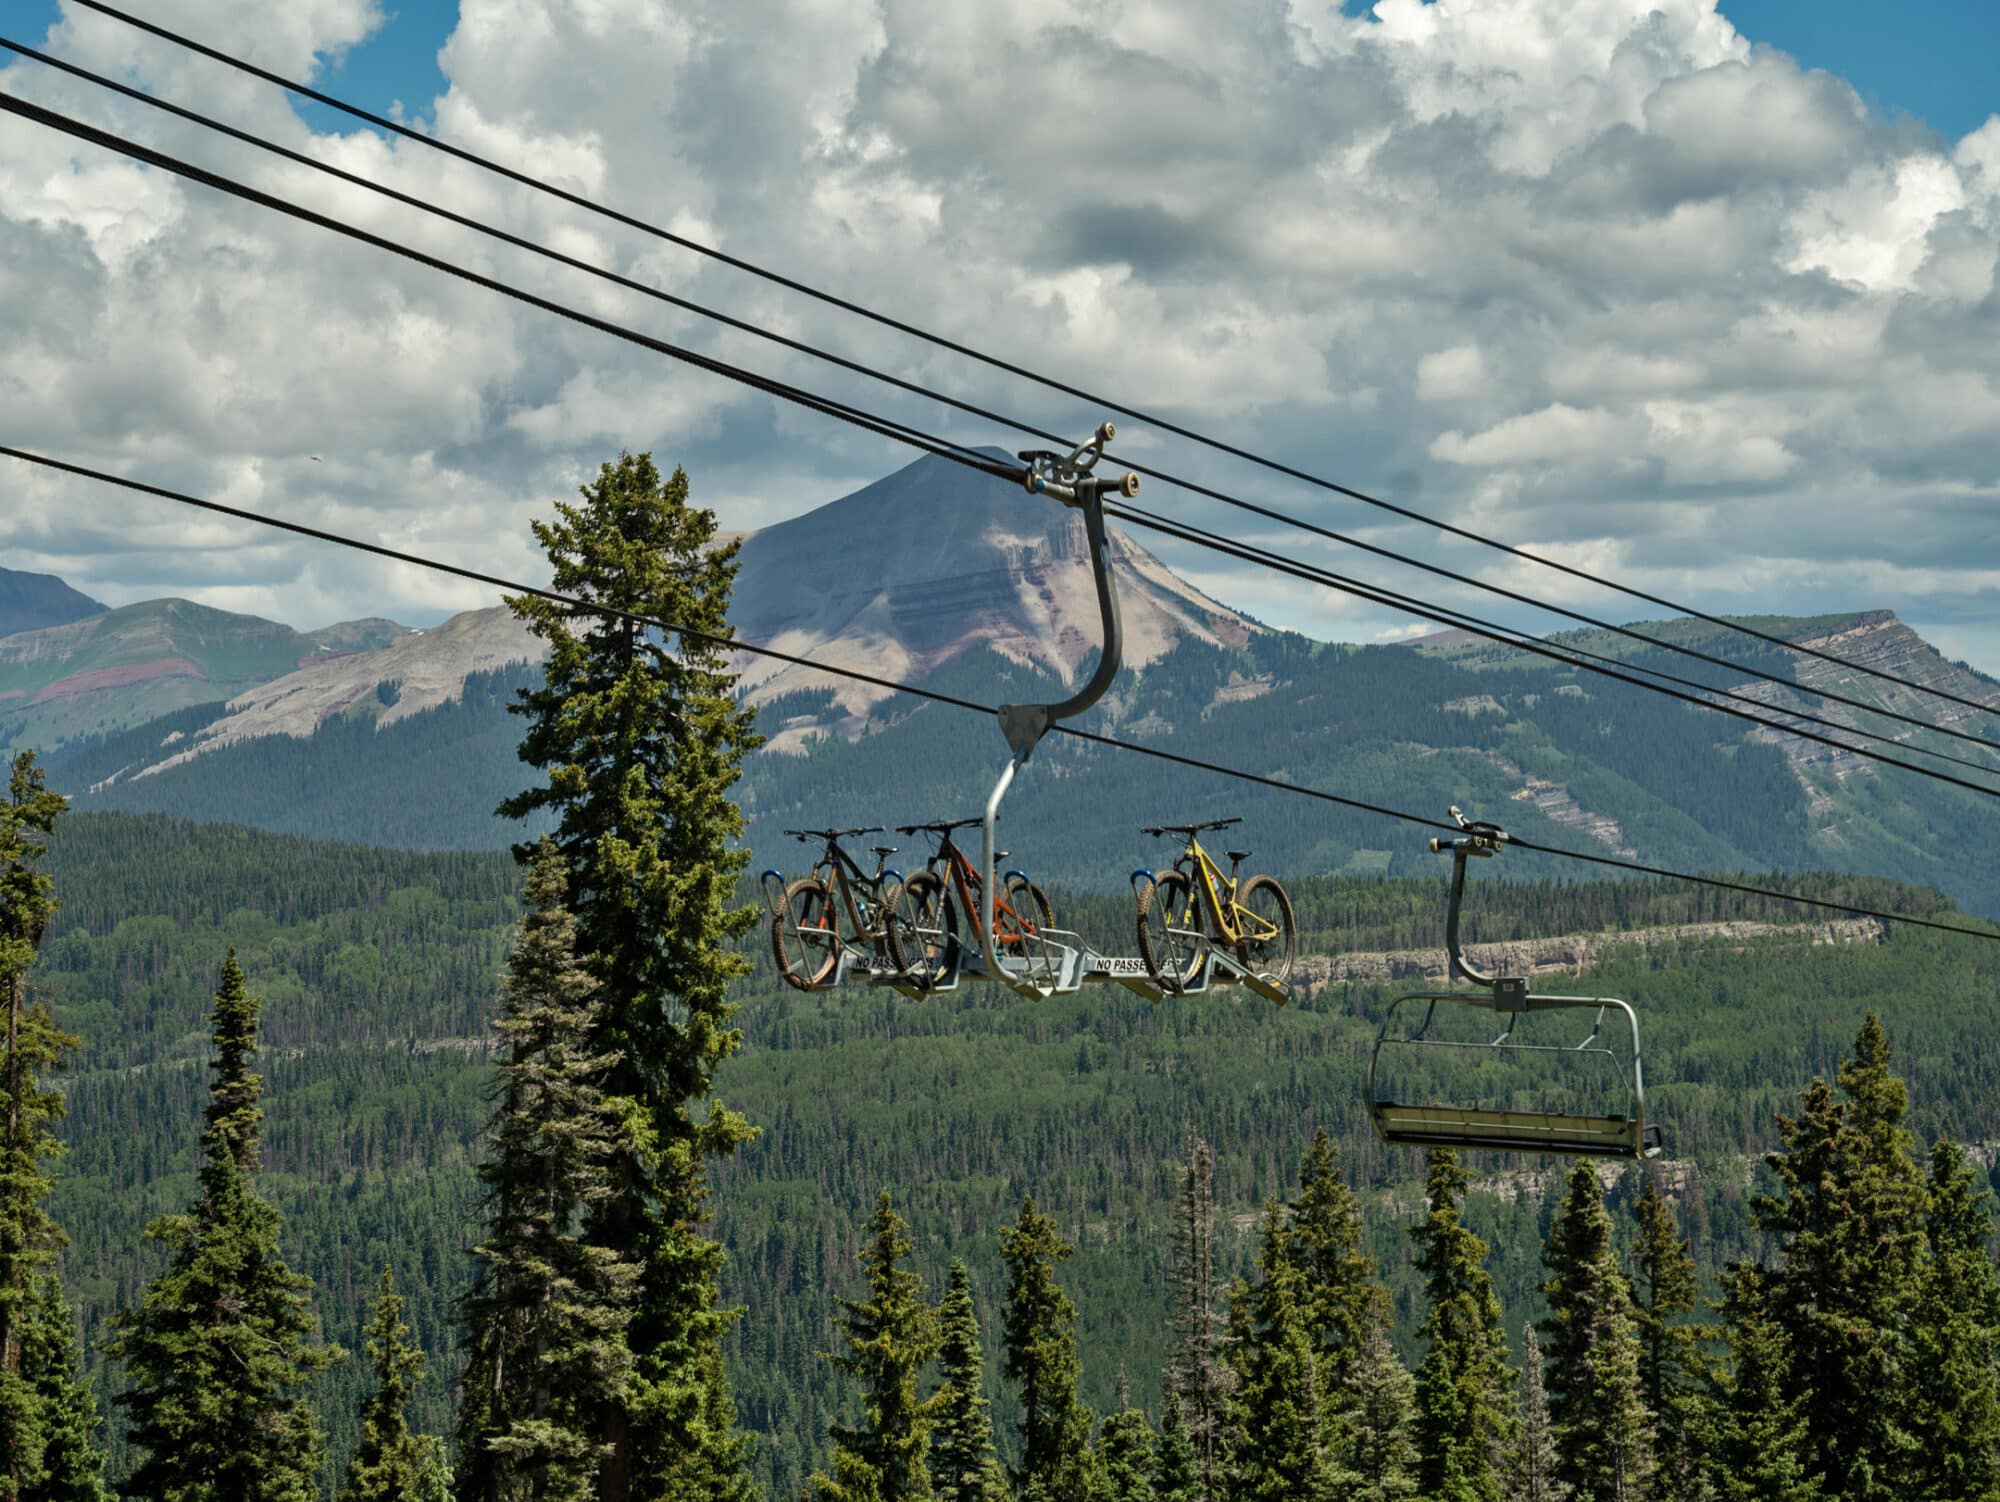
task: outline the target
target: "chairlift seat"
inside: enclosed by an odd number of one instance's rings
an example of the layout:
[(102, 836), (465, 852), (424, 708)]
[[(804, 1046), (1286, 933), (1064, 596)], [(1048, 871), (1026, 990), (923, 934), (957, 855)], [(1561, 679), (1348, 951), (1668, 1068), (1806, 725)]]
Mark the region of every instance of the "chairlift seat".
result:
[(1370, 1105), (1375, 1127), (1382, 1140), (1390, 1144), (1562, 1154), (1580, 1156), (1633, 1159), (1658, 1157), (1664, 1141), (1659, 1126), (1645, 1126), (1623, 1115), (1602, 1116), (1464, 1108), (1440, 1105), (1414, 1105), (1378, 1100)]

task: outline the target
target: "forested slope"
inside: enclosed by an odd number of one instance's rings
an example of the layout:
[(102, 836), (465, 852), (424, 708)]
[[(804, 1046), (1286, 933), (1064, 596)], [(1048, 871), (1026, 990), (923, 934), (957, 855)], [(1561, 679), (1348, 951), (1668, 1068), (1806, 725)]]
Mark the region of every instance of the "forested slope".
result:
[[(1416, 1212), (1416, 1156), (1376, 1146), (1361, 1113), (1361, 1073), (1385, 989), (1332, 986), (1283, 1010), (1219, 995), (1150, 1006), (1118, 989), (1035, 1006), (976, 988), (920, 1005), (881, 991), (798, 996), (760, 973), (740, 990), (747, 1047), (722, 1073), (721, 1089), (763, 1132), (719, 1177), (715, 1205), (731, 1255), (725, 1290), (745, 1308), (730, 1352), (745, 1421), (764, 1437), (764, 1473), (789, 1493), (821, 1452), (838, 1386), (825, 1364), (834, 1294), (852, 1290), (859, 1233), (879, 1188), (892, 1188), (920, 1239), (919, 1265), (939, 1291), (947, 1258), (964, 1255), (989, 1321), (1002, 1291), (994, 1232), (1030, 1190), (1081, 1244), (1064, 1277), (1081, 1308), (1085, 1398), (1106, 1407), (1122, 1364), (1141, 1402), (1154, 1399), (1165, 1338), (1166, 1220), (1188, 1131), (1214, 1142), (1231, 1265), (1248, 1261), (1255, 1211), (1287, 1188), (1314, 1125), (1328, 1126), (1364, 1187), (1372, 1238), (1403, 1308), (1398, 1338), (1409, 1343), (1411, 1280), (1403, 1226)], [(74, 1239), (68, 1269), (92, 1338), (155, 1269), (139, 1227), (187, 1200), (202, 1098), (205, 1010), (223, 952), (234, 943), (265, 1006), (268, 1187), (288, 1215), (287, 1252), (317, 1280), (329, 1335), (355, 1347), (367, 1292), (383, 1262), (395, 1265), (420, 1336), (449, 1373), (450, 1302), (463, 1286), (475, 1206), (471, 1169), (488, 1083), (482, 1037), (515, 904), (513, 864), (502, 855), (411, 855), (129, 816), (76, 815), (60, 828), (52, 863), (65, 907), (36, 976), (68, 1025), (88, 1039), (70, 1088), (69, 1158), (56, 1209)], [(1646, 1022), (1649, 1075), (1699, 1256), (1708, 1269), (1749, 1247), (1747, 1153), (1769, 1144), (1771, 1115), (1846, 1047), (1866, 1006), (1882, 1011), (1910, 1081), (1918, 1133), (2000, 1139), (2000, 1058), (1987, 1046), (2000, 949), (1975, 941), (1900, 929), (1881, 944), (1813, 945), (1800, 939), (1671, 948), (1613, 959), (1574, 984), (1635, 999)], [(1483, 887), (1481, 938), (1773, 913), (1649, 885)], [(1303, 924), (1315, 947), (1398, 947), (1435, 941), (1442, 887), (1436, 880), (1296, 882)], [(1499, 1158), (1475, 1163), (1474, 1227), (1489, 1238), (1511, 1329), (1534, 1308), (1546, 1175)], [(337, 1458), (349, 1443), (361, 1364), (351, 1361), (326, 1381)], [(1841, 881), (1859, 900), (1940, 912), (1936, 894)], [(440, 1374), (420, 1391), (420, 1418), (440, 1429), (447, 1399)], [(1084, 924), (1117, 924), (1123, 910), (1108, 898), (1070, 906)]]

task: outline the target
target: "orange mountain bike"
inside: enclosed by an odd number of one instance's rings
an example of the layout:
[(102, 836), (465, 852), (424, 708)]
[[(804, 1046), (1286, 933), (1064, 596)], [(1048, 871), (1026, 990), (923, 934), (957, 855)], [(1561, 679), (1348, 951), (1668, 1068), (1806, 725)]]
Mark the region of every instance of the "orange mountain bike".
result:
[[(976, 949), (984, 946), (981, 908), (982, 878), (978, 867), (955, 845), (951, 831), (983, 823), (980, 817), (896, 827), (899, 834), (935, 834), (939, 843), (925, 870), (912, 875), (902, 889), (894, 917), (885, 931), (885, 947), (907, 982), (919, 986), (934, 985), (955, 972), (960, 956), (958, 912), (966, 914)], [(996, 949), (1022, 952), (1023, 946), (1054, 922), (1048, 897), (1023, 871), (1006, 871), (1001, 891), (994, 894), (994, 940)], [(996, 852), (996, 861), (1006, 858), (1007, 852)]]
[(1154, 981), (1165, 991), (1178, 993), (1198, 978), (1213, 946), (1229, 947), (1244, 967), (1281, 986), (1295, 964), (1296, 926), (1290, 896), (1273, 877), (1258, 875), (1238, 880), (1238, 870), (1250, 851), (1229, 851), (1230, 871), (1226, 877), (1198, 841), (1197, 834), (1239, 824), (1239, 817), (1190, 826), (1145, 827), (1147, 836), (1184, 836), (1184, 848), (1171, 870), (1157, 874), (1144, 870), (1134, 873), (1139, 954)]

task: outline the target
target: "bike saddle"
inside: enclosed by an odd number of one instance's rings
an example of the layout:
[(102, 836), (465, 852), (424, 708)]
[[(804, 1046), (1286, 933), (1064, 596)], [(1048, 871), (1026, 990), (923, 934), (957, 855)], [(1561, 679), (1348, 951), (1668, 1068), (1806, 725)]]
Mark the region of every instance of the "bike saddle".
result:
[(1227, 858), (1234, 864), (1238, 864), (1248, 859), (1253, 852), (1232, 850), (1227, 852)]
[(1002, 850), (996, 850), (993, 855), (996, 862), (1005, 860), (1010, 857), (1011, 852)]
[(900, 847), (891, 847), (875, 846), (871, 848), (873, 852), (879, 856), (885, 857), (890, 854), (897, 853)]

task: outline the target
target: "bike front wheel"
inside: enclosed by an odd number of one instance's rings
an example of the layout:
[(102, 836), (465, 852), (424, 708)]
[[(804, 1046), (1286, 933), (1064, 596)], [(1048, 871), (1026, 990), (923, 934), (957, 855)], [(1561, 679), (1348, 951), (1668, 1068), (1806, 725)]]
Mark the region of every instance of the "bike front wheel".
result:
[(1238, 926), (1242, 936), (1237, 946), (1237, 956), (1247, 968), (1277, 984), (1283, 984), (1293, 969), (1296, 957), (1296, 924), (1290, 897), (1275, 878), (1261, 875), (1246, 880), (1237, 899)]
[(1191, 885), (1185, 874), (1171, 870), (1136, 886), (1137, 934), (1140, 957), (1153, 981), (1165, 991), (1178, 994), (1199, 975), (1206, 957), (1207, 940), (1203, 934), (1202, 911), (1191, 899)]
[(939, 983), (956, 966), (959, 942), (955, 906), (936, 873), (920, 872), (909, 880), (895, 897), (884, 932), (885, 946), (890, 959), (908, 983), (922, 987)]
[(781, 904), (772, 914), (768, 927), (773, 955), (782, 978), (795, 988), (809, 991), (830, 981), (838, 963), (841, 941), (837, 932), (834, 910), (825, 886), (814, 878), (802, 878), (786, 886)]

